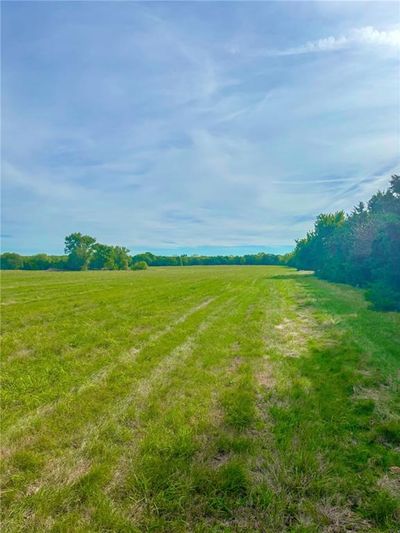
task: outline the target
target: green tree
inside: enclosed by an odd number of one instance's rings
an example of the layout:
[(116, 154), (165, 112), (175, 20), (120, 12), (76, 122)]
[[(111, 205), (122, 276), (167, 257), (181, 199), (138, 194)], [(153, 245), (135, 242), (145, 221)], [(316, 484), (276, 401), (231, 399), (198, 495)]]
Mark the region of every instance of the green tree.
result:
[(27, 257), (25, 257), (24, 262), (24, 270), (46, 270), (52, 267), (52, 257), (42, 253)]
[(113, 247), (105, 244), (95, 243), (93, 246), (93, 252), (90, 259), (89, 268), (98, 270), (103, 269), (111, 269), (111, 270), (115, 268), (113, 254)]
[(10, 252), (6, 252), (2, 254), (1, 255), (1, 269), (6, 270), (11, 270), (22, 269), (24, 264), (24, 260), (22, 256), (16, 253)]
[(146, 262), (144, 261), (139, 261), (135, 263), (134, 263), (131, 268), (133, 270), (144, 270), (148, 268), (148, 266)]
[(116, 247), (113, 247), (113, 259), (115, 267), (116, 268), (120, 270), (125, 270), (129, 268), (129, 249), (125, 247), (118, 246), (114, 246)]
[(78, 232), (68, 235), (65, 239), (65, 253), (68, 254), (68, 268), (72, 270), (87, 270), (93, 251), (96, 239), (88, 235), (83, 235)]
[(319, 216), (312, 231), (304, 238), (297, 241), (295, 250), (289, 260), (289, 264), (298, 268), (315, 270), (317, 276), (334, 281), (350, 283), (354, 285), (368, 288), (367, 296), (378, 309), (399, 309), (400, 302), (400, 176), (395, 175), (391, 178), (389, 188), (385, 191), (379, 191), (373, 195), (366, 207), (362, 202), (347, 216), (342, 212)]
[(129, 266), (129, 251), (127, 248), (119, 246), (113, 246), (97, 243), (93, 245), (93, 251), (90, 262), (89, 268), (94, 269), (117, 270), (126, 270)]

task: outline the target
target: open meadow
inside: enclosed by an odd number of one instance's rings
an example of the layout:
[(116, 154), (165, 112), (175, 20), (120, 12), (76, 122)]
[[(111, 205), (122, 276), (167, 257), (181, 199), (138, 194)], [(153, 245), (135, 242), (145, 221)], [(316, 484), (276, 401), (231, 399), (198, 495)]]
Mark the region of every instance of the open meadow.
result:
[(284, 267), (221, 267), (152, 268), (146, 271), (32, 272), (2, 272), (2, 501), (3, 531), (126, 532), (228, 532), (233, 531), (292, 532), (399, 531), (400, 447), (400, 314), (371, 311), (361, 290), (318, 280), (309, 274)]

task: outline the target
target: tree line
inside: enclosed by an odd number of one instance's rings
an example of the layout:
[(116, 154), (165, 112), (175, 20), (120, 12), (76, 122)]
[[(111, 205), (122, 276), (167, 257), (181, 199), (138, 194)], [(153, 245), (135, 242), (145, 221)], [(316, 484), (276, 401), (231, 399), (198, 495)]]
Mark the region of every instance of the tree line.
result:
[(227, 256), (223, 255), (212, 256), (198, 255), (189, 255), (167, 256), (155, 255), (149, 252), (138, 254), (132, 257), (132, 262), (144, 262), (149, 266), (184, 266), (207, 265), (276, 265), (281, 264), (281, 256), (267, 253), (247, 254), (242, 256), (236, 255), (231, 255)]
[(285, 255), (279, 255), (262, 253), (243, 255), (216, 256), (188, 255), (165, 256), (153, 254), (149, 252), (130, 256), (128, 248), (121, 246), (112, 246), (98, 243), (94, 237), (74, 232), (65, 238), (65, 255), (61, 256), (42, 254), (26, 256), (8, 252), (1, 254), (1, 269), (46, 270), (109, 270), (144, 269), (150, 266), (235, 265), (287, 265), (303, 270), (312, 270), (321, 278), (336, 282), (348, 283), (355, 286), (367, 288), (367, 296), (378, 308), (400, 310), (400, 176), (393, 175), (388, 190), (375, 193), (367, 204), (359, 203), (350, 214), (340, 211), (329, 214), (320, 214), (315, 221), (314, 227), (304, 238), (297, 240), (294, 251)]
[(355, 286), (367, 288), (366, 296), (377, 308), (387, 310), (400, 310), (400, 176), (396, 175), (391, 177), (389, 189), (375, 193), (367, 204), (359, 203), (350, 214), (346, 215), (342, 210), (331, 214), (322, 214), (317, 217), (313, 229), (302, 239), (298, 240), (294, 251), (286, 257), (286, 262), (291, 266), (301, 269), (313, 270), (317, 276), (330, 281), (348, 283)]
[(77, 232), (69, 235), (65, 238), (65, 255), (61, 256), (54, 255), (40, 254), (25, 256), (15, 253), (8, 252), (1, 254), (1, 268), (9, 270), (19, 269), (24, 270), (111, 270), (144, 269), (150, 266), (183, 266), (206, 265), (275, 265), (282, 264), (281, 256), (265, 253), (249, 254), (241, 256), (237, 255), (224, 256), (184, 255), (168, 256), (156, 255), (149, 252), (130, 256), (128, 248), (121, 246), (112, 246), (98, 243), (94, 237)]
[(14, 270), (18, 269), (25, 270), (73, 270), (77, 271), (90, 269), (97, 270), (103, 269), (108, 270), (123, 270), (129, 268), (131, 261), (128, 248), (120, 246), (112, 246), (98, 243), (94, 237), (77, 232), (69, 235), (65, 238), (65, 255), (60, 256), (56, 255), (38, 254), (30, 256), (23, 256), (19, 254), (8, 252), (1, 254), (1, 269)]

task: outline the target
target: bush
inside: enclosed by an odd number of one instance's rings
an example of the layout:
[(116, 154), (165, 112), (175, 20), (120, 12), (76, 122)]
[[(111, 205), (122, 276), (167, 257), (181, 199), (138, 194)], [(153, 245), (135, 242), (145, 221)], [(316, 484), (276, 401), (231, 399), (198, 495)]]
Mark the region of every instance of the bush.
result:
[(373, 303), (375, 309), (385, 311), (400, 311), (400, 293), (398, 290), (391, 288), (387, 285), (381, 282), (376, 283), (372, 284), (366, 294), (366, 298)]
[(1, 269), (6, 270), (13, 270), (22, 269), (24, 261), (23, 262), (23, 257), (16, 253), (6, 252), (2, 254), (1, 253), (0, 259)]
[(144, 261), (141, 261), (134, 263), (131, 268), (133, 270), (146, 270), (148, 267), (147, 263)]

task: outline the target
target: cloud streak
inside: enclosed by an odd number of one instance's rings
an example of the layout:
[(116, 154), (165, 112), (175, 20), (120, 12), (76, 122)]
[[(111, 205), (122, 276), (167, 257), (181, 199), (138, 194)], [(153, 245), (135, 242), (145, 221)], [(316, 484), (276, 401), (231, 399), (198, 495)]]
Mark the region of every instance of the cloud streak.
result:
[[(392, 52), (398, 48), (390, 24), (393, 14), (388, 7), (386, 24), (380, 8), (366, 12), (361, 4), (349, 18), (319, 16), (313, 3), (303, 3), (295, 26), (287, 3), (233, 4), (191, 3), (25, 3), (22, 9), (9, 1), (3, 9), (3, 227), (7, 249), (29, 253), (37, 251), (61, 252), (64, 235), (75, 230), (95, 235), (102, 242), (125, 244), (135, 249), (260, 246), (289, 246), (309, 229), (318, 213), (335, 209), (348, 209), (382, 186), (398, 162), (399, 123), (398, 68)], [(272, 50), (276, 45), (278, 53), (270, 59), (255, 50)], [(314, 54), (340, 46), (343, 54)], [(323, 26), (325, 35), (340, 36), (315, 41)], [(379, 32), (373, 26), (379, 15)], [(353, 53), (354, 46), (359, 46), (361, 53)]]
[(370, 25), (362, 28), (354, 28), (345, 35), (337, 36), (331, 36), (308, 42), (302, 45), (281, 50), (266, 50), (260, 55), (271, 56), (288, 56), (339, 50), (353, 46), (360, 45), (369, 45), (383, 47), (381, 46), (392, 48), (396, 50), (400, 50), (400, 29), (386, 30), (379, 30)]

